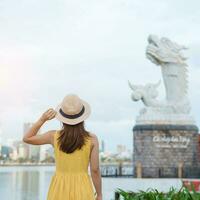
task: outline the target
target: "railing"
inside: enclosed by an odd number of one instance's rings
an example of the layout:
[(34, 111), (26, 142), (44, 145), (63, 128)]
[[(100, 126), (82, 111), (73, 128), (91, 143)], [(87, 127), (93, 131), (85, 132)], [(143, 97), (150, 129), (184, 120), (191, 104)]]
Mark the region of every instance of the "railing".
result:
[(184, 167), (183, 170), (183, 177), (186, 178), (200, 178), (200, 167)]
[(128, 164), (124, 165), (116, 164), (109, 165), (111, 164), (103, 164), (100, 166), (101, 172), (102, 177), (122, 177), (122, 176), (126, 177), (130, 177), (130, 176), (132, 177), (134, 173), (133, 170), (134, 169), (132, 165)]
[(140, 177), (137, 173), (137, 168), (130, 164), (101, 164), (100, 170), (101, 168), (101, 173), (102, 177), (131, 177), (138, 178), (136, 177), (147, 178), (200, 178), (200, 167), (184, 167), (180, 169), (181, 168), (175, 167), (141, 167), (141, 173)]

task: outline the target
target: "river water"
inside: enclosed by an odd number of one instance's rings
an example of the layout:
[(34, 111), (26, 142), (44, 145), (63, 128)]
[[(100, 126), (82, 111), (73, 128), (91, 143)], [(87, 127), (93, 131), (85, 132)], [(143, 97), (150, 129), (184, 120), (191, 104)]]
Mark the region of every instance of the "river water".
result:
[[(13, 166), (11, 167), (0, 167), (0, 200), (46, 200), (46, 198), (51, 178), (54, 172), (55, 167), (39, 166)], [(166, 191), (172, 186), (178, 188), (181, 186), (181, 181), (178, 179), (144, 179), (122, 178), (102, 178), (103, 186), (103, 200), (114, 200), (114, 192), (117, 188), (121, 188), (127, 190), (133, 190), (133, 191), (142, 189), (145, 190), (150, 187), (157, 188), (159, 190)]]

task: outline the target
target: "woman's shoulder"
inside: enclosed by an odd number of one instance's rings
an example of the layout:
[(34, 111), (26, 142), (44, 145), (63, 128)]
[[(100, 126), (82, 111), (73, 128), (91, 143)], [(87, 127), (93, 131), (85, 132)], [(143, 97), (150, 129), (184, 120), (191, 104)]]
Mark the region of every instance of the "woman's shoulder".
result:
[(89, 136), (93, 139), (97, 139), (97, 138), (96, 134), (89, 132)]
[(90, 132), (89, 135), (91, 139), (91, 142), (94, 146), (94, 144), (98, 143), (98, 138), (96, 134)]

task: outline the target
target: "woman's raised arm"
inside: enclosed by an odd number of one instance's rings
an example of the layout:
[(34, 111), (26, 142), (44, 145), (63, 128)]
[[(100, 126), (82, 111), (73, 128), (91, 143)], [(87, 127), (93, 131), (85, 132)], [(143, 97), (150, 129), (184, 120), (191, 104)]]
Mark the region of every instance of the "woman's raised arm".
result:
[(45, 122), (54, 118), (57, 112), (52, 109), (48, 109), (47, 111), (42, 114), (42, 115), (25, 134), (23, 138), (23, 141), (26, 143), (36, 145), (48, 144), (52, 144), (53, 146), (53, 135), (55, 132), (55, 130), (52, 130), (40, 135), (37, 135), (37, 134), (39, 130)]

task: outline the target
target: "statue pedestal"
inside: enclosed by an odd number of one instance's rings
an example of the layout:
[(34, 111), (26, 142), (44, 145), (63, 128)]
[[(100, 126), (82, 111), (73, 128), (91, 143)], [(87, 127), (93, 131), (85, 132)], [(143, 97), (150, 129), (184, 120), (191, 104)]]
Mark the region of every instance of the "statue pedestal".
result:
[(178, 177), (180, 173), (180, 163), (183, 167), (182, 175), (187, 178), (200, 177), (200, 165), (199, 146), (198, 127), (194, 125), (137, 125), (133, 127), (134, 145), (134, 151), (133, 160), (136, 173), (136, 163), (140, 162), (142, 167), (142, 177), (151, 177), (155, 178), (162, 177)]

